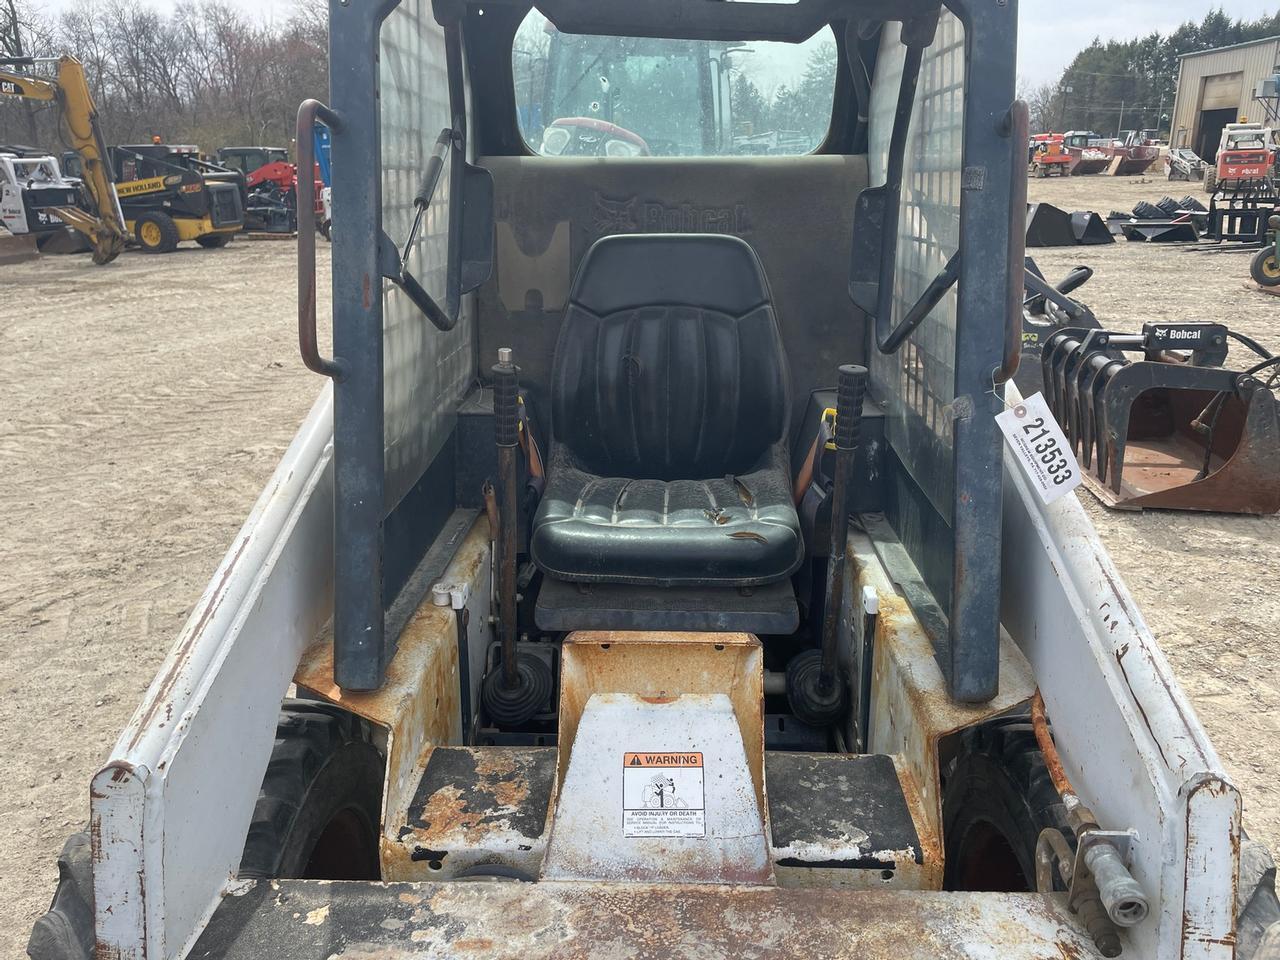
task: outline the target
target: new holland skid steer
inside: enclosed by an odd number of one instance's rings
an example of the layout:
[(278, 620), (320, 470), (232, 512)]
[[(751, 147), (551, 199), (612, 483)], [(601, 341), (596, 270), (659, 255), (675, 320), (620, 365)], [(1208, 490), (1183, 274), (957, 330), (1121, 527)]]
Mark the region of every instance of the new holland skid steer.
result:
[[(1270, 857), (1242, 834), (1240, 798), (1074, 495), (1044, 504), (1035, 477), (1004, 451), (996, 415), (1029, 409), (1010, 382), (1021, 347), (1027, 112), (1015, 99), (1015, 0), (800, 0), (764, 3), (653, 0), (334, 0), (330, 9), (332, 104), (304, 103), (298, 122), (299, 168), (311, 170), (313, 122), (332, 129), (333, 356), (317, 346), (312, 178), (299, 180), (299, 340), (304, 363), (329, 380), (89, 792), (90, 828), (66, 844), (54, 904), (32, 933), (32, 957), (114, 960), (520, 957), (1179, 958), (1275, 958), (1280, 934)], [(605, 125), (673, 145), (663, 156), (603, 145), (595, 156), (542, 156), (543, 131), (583, 107)], [(817, 149), (795, 156), (738, 155), (724, 124), (799, 145), (818, 124)]]

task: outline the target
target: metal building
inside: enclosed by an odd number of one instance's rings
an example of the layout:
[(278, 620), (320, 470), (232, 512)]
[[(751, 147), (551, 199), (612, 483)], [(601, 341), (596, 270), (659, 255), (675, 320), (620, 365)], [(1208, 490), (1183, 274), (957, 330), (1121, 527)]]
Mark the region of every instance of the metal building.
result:
[(1280, 71), (1280, 36), (1186, 54), (1180, 57), (1180, 71), (1171, 124), (1171, 146), (1191, 148), (1209, 161), (1215, 157), (1223, 125), (1243, 119), (1264, 122), (1269, 120), (1267, 104), (1257, 98), (1260, 83), (1272, 80)]

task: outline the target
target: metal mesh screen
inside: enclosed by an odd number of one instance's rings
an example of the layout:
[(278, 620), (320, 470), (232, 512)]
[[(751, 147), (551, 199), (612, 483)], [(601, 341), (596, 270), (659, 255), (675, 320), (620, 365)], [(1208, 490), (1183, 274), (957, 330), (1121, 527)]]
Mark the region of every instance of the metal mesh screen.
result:
[[(447, 439), (453, 427), (453, 411), (473, 375), (472, 336), (474, 306), (466, 297), (456, 328), (446, 334), (437, 330), (398, 288), (384, 280), (382, 288), (384, 322), (385, 508), (389, 512), (408, 492)], [(413, 200), (439, 132), (450, 123), (444, 34), (433, 18), (430, 0), (403, 0), (382, 26), (380, 63), (383, 227), (399, 248), (407, 239), (414, 216)], [(448, 251), (450, 172), (448, 162), (424, 219), (408, 266), (437, 301), (445, 300), (445, 275)]]
[[(895, 325), (957, 250), (959, 241), (963, 131), (965, 46), (963, 25), (953, 14), (944, 10), (933, 45), (924, 52), (906, 152), (899, 223), (892, 319)], [(941, 516), (950, 524), (953, 510), (953, 453), (950, 408), (954, 395), (954, 368), (957, 291), (954, 287), (895, 355), (873, 350), (871, 369), (876, 395), (888, 402), (887, 432), (895, 452)], [(900, 24), (892, 23), (884, 27), (871, 96), (869, 161), (871, 185), (885, 184), (888, 149), (905, 52), (900, 40)]]

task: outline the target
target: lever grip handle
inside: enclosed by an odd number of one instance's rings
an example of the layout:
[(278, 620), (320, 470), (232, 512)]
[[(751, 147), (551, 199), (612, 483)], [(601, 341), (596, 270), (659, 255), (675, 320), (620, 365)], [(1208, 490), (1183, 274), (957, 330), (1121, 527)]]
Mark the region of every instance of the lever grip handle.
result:
[(863, 404), (869, 376), (867, 368), (859, 365), (846, 364), (839, 367), (835, 440), (838, 449), (849, 450), (856, 448), (859, 438)]
[(496, 443), (500, 446), (516, 446), (518, 442), (518, 380), (519, 368), (515, 365), (509, 348), (500, 348), (499, 353), (499, 362), (491, 367), (495, 392), (494, 403)]

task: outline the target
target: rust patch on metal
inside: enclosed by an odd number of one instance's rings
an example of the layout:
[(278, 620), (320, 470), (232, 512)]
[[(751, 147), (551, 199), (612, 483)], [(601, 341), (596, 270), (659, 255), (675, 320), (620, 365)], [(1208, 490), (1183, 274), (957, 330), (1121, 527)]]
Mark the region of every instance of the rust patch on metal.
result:
[[(398, 826), (404, 824), (425, 763), (424, 755), (436, 744), (456, 743), (462, 738), (459, 699), (457, 624), (453, 609), (436, 606), (426, 596), (402, 631), (383, 686), (378, 691), (344, 691), (333, 682), (333, 641), (331, 624), (304, 654), (295, 675), (296, 685), (387, 729), (387, 765), (383, 803), (382, 876), (397, 879), (407, 875), (408, 854), (395, 837)], [(488, 571), (489, 544), (487, 523), (480, 517), (464, 535), (442, 578), (452, 582), (470, 582), (473, 592), (478, 591)]]
[(468, 842), (472, 843), (478, 841), (480, 832), (475, 829), (484, 817), (484, 813), (478, 810), (469, 810), (461, 792), (457, 787), (451, 786), (440, 789), (431, 795), (421, 814), (423, 821), (428, 824), (432, 834), (459, 834)]
[[(849, 552), (857, 560), (853, 566), (853, 590), (855, 595), (866, 585), (875, 589), (881, 603), (876, 629), (872, 711), (872, 752), (894, 754), (918, 792), (920, 809), (925, 819), (916, 826), (924, 850), (937, 855), (937, 885), (941, 886), (941, 792), (939, 758), (942, 742), (956, 732), (1013, 709), (1030, 698), (1036, 685), (1024, 657), (1002, 632), (1000, 648), (1000, 688), (994, 700), (984, 704), (961, 704), (950, 698), (929, 637), (904, 598), (889, 580), (868, 539), (856, 534), (850, 537)], [(853, 623), (841, 627), (853, 631)]]
[(384, 876), (399, 879), (449, 879), (453, 873), (473, 865), (499, 863), (535, 874), (541, 859), (554, 769), (554, 748), (468, 747), (435, 747), (428, 752), (413, 798), (400, 823), (397, 837), (383, 837)]

